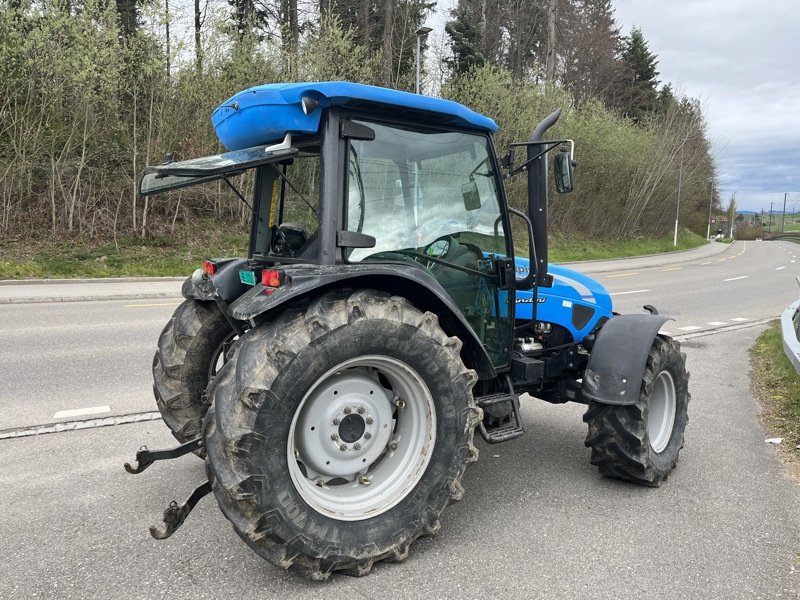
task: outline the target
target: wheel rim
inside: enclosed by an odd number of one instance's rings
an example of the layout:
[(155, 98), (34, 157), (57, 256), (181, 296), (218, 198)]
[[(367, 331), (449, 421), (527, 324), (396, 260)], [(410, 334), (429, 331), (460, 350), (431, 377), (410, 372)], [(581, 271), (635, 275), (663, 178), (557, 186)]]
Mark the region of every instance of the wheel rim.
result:
[(233, 344), (239, 337), (237, 333), (231, 330), (231, 333), (222, 340), (212, 355), (209, 365), (208, 381), (210, 382), (216, 375), (225, 363), (228, 361), (230, 349)]
[(674, 381), (670, 373), (665, 370), (660, 372), (653, 385), (653, 389), (649, 403), (647, 424), (650, 444), (654, 452), (659, 453), (663, 451), (669, 443), (673, 429), (676, 411), (676, 393)]
[(436, 421), (435, 405), (428, 387), (417, 373), (403, 362), (389, 357), (376, 355), (361, 357), (343, 362), (323, 375), (306, 394), (294, 414), (287, 441), (287, 455), (289, 472), (296, 489), (306, 503), (318, 512), (339, 520), (352, 521), (370, 518), (390, 510), (411, 492), (422, 477), (429, 462), (435, 443)]

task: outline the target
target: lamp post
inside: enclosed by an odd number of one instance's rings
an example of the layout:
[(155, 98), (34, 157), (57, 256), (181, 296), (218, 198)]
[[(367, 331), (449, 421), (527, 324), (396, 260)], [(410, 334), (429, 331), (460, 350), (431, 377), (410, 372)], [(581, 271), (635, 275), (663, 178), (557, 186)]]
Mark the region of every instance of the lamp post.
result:
[(712, 212), (713, 200), (714, 193), (713, 195), (714, 187), (712, 180), (711, 189), (709, 207), (709, 212), (707, 226), (707, 233), (706, 240), (710, 239), (711, 216)]
[(420, 92), (420, 83), (421, 39), (433, 30), (429, 27), (421, 26), (416, 31), (416, 68), (415, 91), (418, 95)]
[(677, 247), (677, 243), (679, 220), (679, 216), (681, 196), (682, 181), (683, 163), (683, 146), (682, 144), (681, 151), (679, 173), (679, 178), (677, 194), (677, 200), (676, 215), (674, 233), (674, 247)]

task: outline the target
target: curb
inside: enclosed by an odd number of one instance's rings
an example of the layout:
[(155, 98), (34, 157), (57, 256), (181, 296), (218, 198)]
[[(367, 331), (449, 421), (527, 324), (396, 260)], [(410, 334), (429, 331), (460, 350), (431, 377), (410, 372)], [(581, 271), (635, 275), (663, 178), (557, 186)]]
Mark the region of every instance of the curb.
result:
[(65, 297), (58, 297), (0, 298), (0, 305), (31, 304), (60, 303), (102, 301), (129, 300), (162, 299), (169, 299), (182, 300), (183, 296), (170, 293), (147, 293), (143, 294), (132, 294), (83, 296)]
[(107, 283), (134, 283), (160, 281), (164, 282), (179, 281), (184, 281), (188, 276), (178, 277), (149, 277), (142, 276), (138, 277), (120, 277), (98, 278), (72, 278), (50, 279), (0, 279), (0, 286), (30, 285), (69, 284), (81, 283), (79, 284), (94, 283), (104, 284)]

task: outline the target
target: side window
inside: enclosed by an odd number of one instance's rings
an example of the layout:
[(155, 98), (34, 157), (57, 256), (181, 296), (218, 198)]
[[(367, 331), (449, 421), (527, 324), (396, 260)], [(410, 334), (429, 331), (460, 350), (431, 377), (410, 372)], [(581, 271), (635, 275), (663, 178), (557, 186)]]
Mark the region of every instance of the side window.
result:
[(320, 165), (319, 154), (304, 154), (286, 163), (274, 166), (275, 172), (268, 216), (270, 234), (267, 255), (272, 256), (311, 259), (315, 258), (317, 253), (317, 232), (319, 227)]

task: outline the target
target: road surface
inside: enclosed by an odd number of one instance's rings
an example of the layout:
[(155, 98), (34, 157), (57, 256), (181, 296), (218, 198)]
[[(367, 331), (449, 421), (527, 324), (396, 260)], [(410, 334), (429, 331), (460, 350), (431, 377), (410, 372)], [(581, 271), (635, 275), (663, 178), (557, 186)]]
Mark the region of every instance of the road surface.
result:
[(158, 334), (179, 300), (169, 297), (83, 302), (0, 304), (0, 357), (7, 370), (0, 384), (0, 533), (0, 597), (5, 598), (454, 598), (800, 598), (800, 487), (789, 479), (757, 419), (759, 409), (750, 392), (748, 351), (767, 319), (774, 318), (800, 294), (793, 277), (800, 272), (799, 247), (787, 242), (737, 242), (718, 255), (651, 266), (617, 260), (614, 266), (582, 265), (609, 289), (620, 312), (633, 312), (650, 303), (676, 319), (666, 329), (683, 337), (691, 379), (690, 421), (679, 467), (661, 489), (647, 489), (603, 478), (589, 463), (580, 405), (553, 406), (530, 399), (522, 400), (526, 436), (498, 447), (479, 444), (481, 459), (466, 472), (464, 500), (447, 509), (439, 536), (418, 541), (404, 564), (380, 565), (366, 578), (335, 577), (321, 585), (301, 580), (263, 562), (239, 540), (210, 497), (203, 499), (180, 531), (167, 541), (155, 542), (147, 532), (171, 499), (183, 500), (205, 477), (202, 462), (192, 456), (155, 465), (139, 476), (129, 476), (121, 468), (140, 445), (169, 446), (174, 442), (159, 420), (22, 437), (57, 424), (132, 418), (153, 411), (149, 368)]

